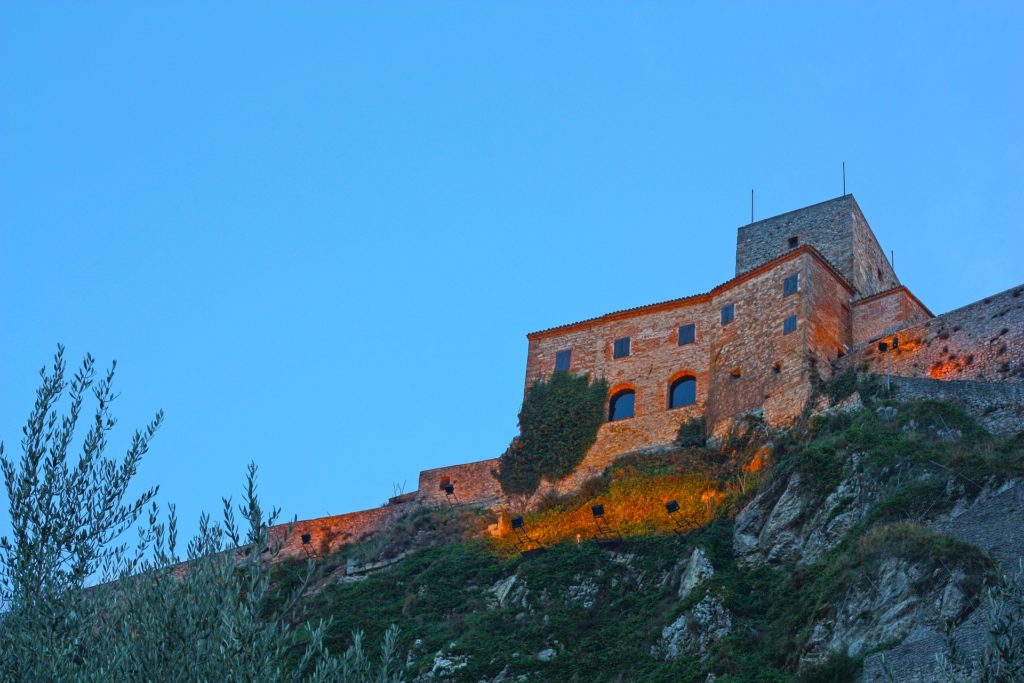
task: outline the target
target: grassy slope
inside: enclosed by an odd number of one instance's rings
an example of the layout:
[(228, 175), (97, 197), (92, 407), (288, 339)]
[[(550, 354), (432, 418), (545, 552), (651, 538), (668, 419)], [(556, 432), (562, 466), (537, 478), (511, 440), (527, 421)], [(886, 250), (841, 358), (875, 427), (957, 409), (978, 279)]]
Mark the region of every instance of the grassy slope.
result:
[[(464, 510), (421, 510), (377, 540), (353, 546), (322, 564), (326, 574), (350, 557), (370, 559), (407, 549), (413, 553), (392, 568), (347, 585), (331, 582), (305, 600), (310, 618), (331, 618), (331, 649), (345, 647), (353, 629), (363, 629), (374, 643), (391, 622), (402, 627), (402, 652), (412, 649), (413, 671), (429, 670), (436, 652), (470, 655), (455, 680), (477, 682), (508, 667), (509, 673), (537, 673), (548, 681), (703, 681), (708, 670), (719, 674), (719, 681), (853, 680), (861, 662), (839, 657), (799, 679), (793, 671), (814, 617), (827, 611), (832, 599), (884, 557), (896, 555), (919, 561), (954, 563), (977, 575), (979, 591), (992, 566), (980, 552), (913, 523), (914, 517), (952, 504), (945, 485), (953, 475), (971, 495), (984, 480), (1024, 474), (1024, 439), (995, 441), (955, 407), (927, 402), (899, 405), (895, 420), (883, 421), (873, 409), (811, 421), (803, 430), (771, 435), (775, 466), (759, 471), (749, 465), (764, 456), (767, 433), (755, 427), (718, 449), (686, 448), (654, 458), (625, 458), (576, 496), (550, 500), (526, 519), (531, 535), (550, 550), (526, 560), (514, 553), (508, 535), (495, 539), (480, 532), (492, 519), (486, 513)], [(815, 484), (813, 495), (826, 496), (842, 478), (852, 453), (862, 454), (860, 466), (879, 478), (911, 473), (890, 486), (888, 495), (844, 541), (813, 566), (739, 569), (732, 557), (732, 517), (752, 496), (762, 477), (782, 476), (796, 469)], [(663, 627), (691, 607), (708, 590), (719, 596), (735, 617), (733, 631), (704, 663), (689, 659), (663, 662), (649, 654)], [(696, 543), (707, 549), (717, 575), (682, 603), (675, 597), (679, 563)], [(589, 505), (604, 502), (611, 523), (626, 539), (615, 554), (589, 541), (595, 535)], [(512, 573), (529, 589), (524, 600), (498, 608), (487, 589)], [(685, 538), (674, 536), (662, 503), (675, 497), (696, 526)], [(570, 594), (587, 580), (598, 586), (593, 606), (586, 607)], [(276, 570), (283, 593), (298, 568), (284, 565)], [(535, 654), (550, 646), (560, 651), (552, 662), (538, 662)], [(959, 441), (945, 441), (942, 430), (960, 430)]]

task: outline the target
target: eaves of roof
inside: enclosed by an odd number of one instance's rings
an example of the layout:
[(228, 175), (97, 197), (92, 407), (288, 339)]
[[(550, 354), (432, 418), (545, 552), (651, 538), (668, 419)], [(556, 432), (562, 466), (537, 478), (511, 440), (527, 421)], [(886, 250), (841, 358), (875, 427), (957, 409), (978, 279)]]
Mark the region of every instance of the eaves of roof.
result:
[(533, 340), (572, 330), (584, 329), (604, 323), (669, 309), (682, 305), (700, 303), (710, 301), (713, 297), (801, 255), (809, 254), (823, 265), (852, 295), (857, 289), (817, 250), (813, 246), (805, 244), (757, 267), (741, 274), (715, 287), (707, 292), (617, 311), (596, 317), (541, 330), (527, 334), (528, 339)]
[(904, 285), (899, 285), (856, 300), (851, 305), (858, 306), (865, 303), (902, 291), (919, 306), (931, 317), (935, 317), (934, 313), (926, 306)]

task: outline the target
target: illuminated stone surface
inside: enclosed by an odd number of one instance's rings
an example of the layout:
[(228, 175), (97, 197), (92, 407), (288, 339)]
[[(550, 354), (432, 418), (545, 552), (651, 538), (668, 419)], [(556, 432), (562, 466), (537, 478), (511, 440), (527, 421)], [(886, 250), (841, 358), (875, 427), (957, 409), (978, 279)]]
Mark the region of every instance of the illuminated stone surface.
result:
[[(871, 373), (884, 374), (890, 359), (895, 385), (905, 398), (931, 397), (954, 401), (976, 415), (995, 433), (1009, 433), (1024, 428), (1024, 285), (936, 317), (899, 280), (851, 194), (740, 227), (737, 232), (736, 277), (706, 292), (622, 311), (529, 334), (525, 389), (552, 376), (559, 353), (571, 350), (569, 372), (606, 378), (612, 395), (627, 388), (635, 391), (635, 417), (605, 423), (577, 471), (557, 482), (543, 482), (537, 496), (549, 491), (568, 492), (602, 471), (624, 452), (659, 448), (673, 441), (682, 422), (703, 415), (713, 433), (720, 434), (739, 416), (754, 412), (773, 426), (785, 426), (803, 413), (818, 381), (846, 368), (866, 366)], [(499, 461), (494, 458), (420, 472), (418, 491), (398, 496), (383, 508), (298, 523), (286, 547), (289, 556), (329, 552), (384, 527), (400, 511), (410, 505), (491, 504), (505, 502), (494, 473)], [(670, 409), (669, 388), (683, 375), (696, 378), (696, 403)], [(614, 358), (614, 341), (629, 337), (629, 356)], [(888, 353), (879, 353), (876, 343), (882, 338), (889, 343), (896, 334), (900, 347)], [(679, 345), (679, 327), (693, 324), (694, 342)], [(798, 273), (799, 290), (784, 297), (783, 281)], [(796, 315), (796, 332), (783, 335), (783, 320)], [(723, 325), (721, 310), (732, 303), (734, 319)], [(301, 533), (312, 535), (308, 548), (298, 540)], [(446, 495), (445, 484), (452, 484), (454, 494)]]

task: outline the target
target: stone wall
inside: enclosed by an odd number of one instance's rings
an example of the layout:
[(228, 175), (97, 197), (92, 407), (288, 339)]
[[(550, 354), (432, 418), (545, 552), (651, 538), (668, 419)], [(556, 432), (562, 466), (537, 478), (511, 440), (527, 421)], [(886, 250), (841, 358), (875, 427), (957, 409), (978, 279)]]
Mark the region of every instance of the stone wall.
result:
[[(898, 331), (899, 348), (891, 352), (892, 374), (896, 376), (919, 377), (947, 380), (974, 380), (1024, 382), (1024, 286), (1019, 286), (934, 318), (924, 323)], [(887, 354), (879, 351), (876, 344), (871, 343), (842, 359), (845, 365), (867, 365), (870, 372), (881, 374), (886, 372)]]
[[(704, 405), (707, 395), (711, 343), (718, 329), (718, 310), (712, 308), (709, 297), (704, 295), (612, 315), (549, 333), (543, 332), (530, 335), (526, 377), (526, 390), (538, 381), (547, 379), (554, 373), (555, 355), (559, 350), (572, 350), (570, 372), (606, 378), (613, 392), (628, 387), (636, 392), (635, 415), (648, 415), (666, 410), (669, 384), (682, 374), (690, 374), (697, 379), (697, 405)], [(685, 324), (695, 324), (695, 342), (681, 347), (678, 343), (678, 328)], [(613, 359), (613, 341), (624, 337), (631, 338), (630, 356)]]
[[(492, 473), (498, 469), (498, 459), (495, 458), (468, 463), (438, 468), (422, 471), (419, 476), (419, 489), (416, 499), (418, 503), (434, 504), (463, 503), (488, 504), (499, 501), (502, 497), (500, 485)], [(444, 490), (444, 485), (449, 483), (453, 485), (455, 498), (449, 499)]]
[[(853, 292), (840, 276), (814, 252), (805, 250), (752, 273), (758, 273), (715, 295), (714, 304), (716, 310), (730, 301), (736, 301), (736, 321), (718, 330), (711, 347), (711, 383), (707, 409), (708, 423), (714, 428), (748, 411), (763, 409), (766, 420), (775, 425), (785, 424), (800, 414), (810, 390), (808, 357), (824, 352), (832, 359), (847, 341), (848, 325), (843, 305)], [(783, 297), (783, 279), (799, 273), (799, 292)], [(784, 319), (796, 315), (798, 328), (791, 334), (783, 334)]]
[[(850, 297), (854, 293), (846, 282), (834, 276), (819, 260), (809, 260), (805, 269), (808, 275), (807, 285), (803, 295), (803, 303), (800, 318), (806, 320), (803, 342), (807, 361), (816, 364), (818, 373), (825, 379), (830, 378), (832, 362), (847, 352), (852, 343), (850, 307)], [(800, 379), (807, 380), (806, 374)]]
[(855, 346), (871, 342), (901, 329), (923, 323), (931, 319), (933, 315), (906, 287), (901, 286), (852, 302), (852, 330), (853, 342)]
[(846, 195), (831, 200), (766, 219), (739, 228), (737, 232), (736, 274), (746, 272), (787, 252), (790, 238), (796, 237), (800, 245), (809, 244), (818, 250), (864, 296), (900, 285), (899, 281), (885, 257), (853, 196)]
[[(295, 522), (291, 527), (291, 533), (287, 534), (289, 524), (278, 525), (270, 529), (271, 537), (284, 541), (279, 559), (284, 560), (304, 559), (311, 553), (321, 557), (337, 552), (341, 547), (349, 543), (356, 542), (386, 527), (404, 508), (399, 505), (390, 505), (361, 511)], [(310, 534), (310, 544), (303, 544), (302, 539), (303, 534)]]
[(1024, 383), (1014, 382), (995, 382), (960, 380), (938, 380), (926, 378), (895, 377), (892, 381), (894, 396), (900, 400), (938, 400), (956, 404), (975, 417), (992, 433), (1001, 436), (1011, 436), (1024, 431)]
[(625, 453), (674, 442), (682, 423), (694, 417), (699, 417), (702, 411), (699, 406), (690, 406), (613, 422), (604, 423), (599, 431), (597, 441), (586, 453), (583, 460), (573, 473), (561, 480), (554, 482), (543, 481), (537, 493), (538, 497), (549, 491), (567, 493), (576, 490), (585, 481), (599, 475), (619, 456)]
[[(812, 247), (805, 246), (789, 252), (704, 294), (633, 309), (529, 335), (526, 387), (552, 376), (557, 352), (571, 349), (571, 372), (606, 378), (613, 394), (626, 387), (636, 391), (635, 419), (668, 411), (669, 385), (682, 375), (692, 375), (697, 379), (697, 409), (705, 411), (712, 425), (759, 408), (773, 424), (782, 424), (799, 414), (810, 389), (807, 360), (808, 352), (830, 362), (850, 344), (849, 305), (854, 289)], [(679, 347), (678, 326), (695, 324), (696, 342)], [(623, 337), (632, 339), (629, 357), (613, 358), (613, 341)], [(794, 274), (801, 276), (799, 292), (783, 297), (783, 279)], [(652, 441), (634, 427), (622, 431), (638, 435), (626, 450), (644, 447)], [(721, 308), (733, 303), (736, 318), (729, 324), (721, 324)], [(783, 335), (783, 321), (792, 314), (798, 318), (796, 333)], [(679, 420), (668, 419), (663, 424), (678, 426)], [(603, 435), (595, 448), (603, 448)]]
[(854, 272), (851, 281), (858, 290), (858, 296), (868, 296), (891, 289), (900, 284), (890, 262), (881, 248), (874, 234), (856, 203), (851, 197), (852, 208), (850, 214), (852, 226), (853, 252), (854, 256), (853, 263)]

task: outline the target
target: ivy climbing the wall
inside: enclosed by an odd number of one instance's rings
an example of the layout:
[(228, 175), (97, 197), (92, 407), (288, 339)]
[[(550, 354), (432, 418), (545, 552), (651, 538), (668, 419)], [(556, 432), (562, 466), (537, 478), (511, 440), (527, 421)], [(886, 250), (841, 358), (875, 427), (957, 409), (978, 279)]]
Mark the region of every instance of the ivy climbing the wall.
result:
[(542, 477), (553, 481), (568, 475), (579, 465), (590, 446), (595, 442), (598, 430), (603, 422), (608, 385), (604, 378), (592, 382), (589, 375), (574, 375), (564, 372), (556, 372), (549, 381), (535, 383), (528, 392), (519, 415), (519, 432), (500, 459), (498, 478), (505, 494), (532, 494), (538, 487)]

